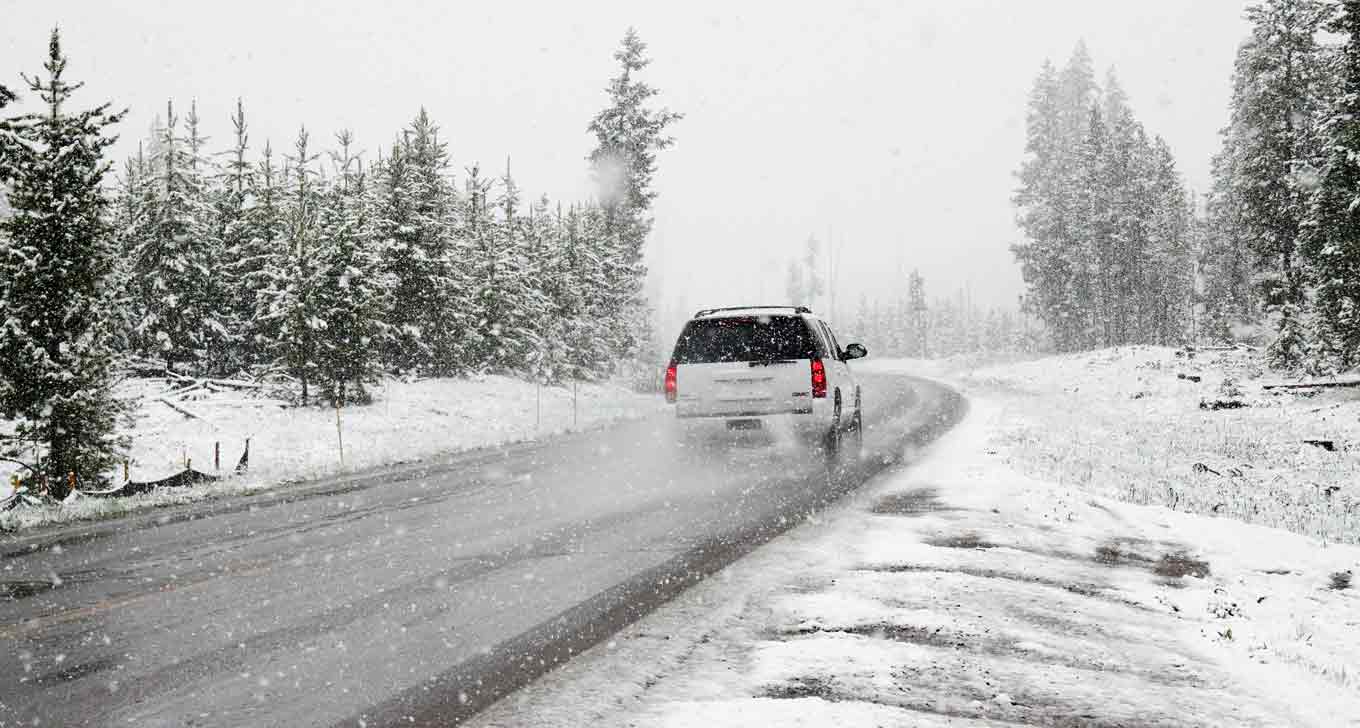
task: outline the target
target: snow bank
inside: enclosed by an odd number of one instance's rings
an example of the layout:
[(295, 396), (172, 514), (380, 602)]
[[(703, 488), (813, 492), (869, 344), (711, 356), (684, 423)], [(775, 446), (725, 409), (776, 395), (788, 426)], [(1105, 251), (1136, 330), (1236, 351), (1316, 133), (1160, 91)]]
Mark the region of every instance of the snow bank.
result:
[(1021, 470), (1095, 493), (1136, 503), (1163, 505), (1174, 510), (1216, 515), (1289, 530), (1329, 541), (1360, 543), (1360, 388), (1266, 391), (1261, 385), (1280, 381), (1265, 371), (1257, 354), (1245, 351), (1182, 352), (1164, 347), (1124, 347), (985, 368), (954, 378), (964, 391), (993, 398), (1005, 407), (1004, 426), (993, 442)]
[[(544, 387), (500, 375), (467, 379), (432, 379), (409, 383), (390, 379), (375, 391), (375, 404), (343, 408), (338, 419), (334, 408), (284, 408), (231, 391), (199, 391), (174, 405), (198, 416), (192, 419), (158, 400), (167, 387), (158, 380), (132, 380), (124, 385), (121, 395), (139, 398), (129, 468), (131, 480), (155, 480), (182, 470), (187, 462), (200, 471), (229, 475), (250, 440), (249, 474), (215, 483), (116, 499), (80, 498), (59, 508), (22, 508), (0, 515), (0, 530), (13, 530), (44, 523), (111, 516), (130, 510), (266, 489), (288, 482), (309, 480), (381, 465), (424, 459), (438, 454), (522, 441), (646, 415), (664, 407), (658, 396), (637, 394), (614, 384), (578, 384), (574, 396), (572, 387)], [(220, 445), (220, 471), (214, 468), (214, 445)], [(4, 474), (1, 498), (9, 492), (9, 474)]]

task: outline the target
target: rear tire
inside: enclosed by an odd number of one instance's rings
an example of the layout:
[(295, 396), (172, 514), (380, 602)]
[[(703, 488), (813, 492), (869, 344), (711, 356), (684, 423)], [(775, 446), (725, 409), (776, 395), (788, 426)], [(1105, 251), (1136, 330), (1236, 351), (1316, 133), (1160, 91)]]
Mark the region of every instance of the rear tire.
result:
[(854, 459), (858, 460), (863, 454), (864, 435), (862, 411), (862, 406), (859, 393), (857, 391), (855, 408), (850, 425), (850, 429), (849, 442), (847, 451)]
[(844, 431), (842, 427), (842, 412), (841, 401), (838, 394), (835, 403), (831, 427), (823, 437), (823, 448), (829, 460), (834, 460), (839, 457), (843, 448)]

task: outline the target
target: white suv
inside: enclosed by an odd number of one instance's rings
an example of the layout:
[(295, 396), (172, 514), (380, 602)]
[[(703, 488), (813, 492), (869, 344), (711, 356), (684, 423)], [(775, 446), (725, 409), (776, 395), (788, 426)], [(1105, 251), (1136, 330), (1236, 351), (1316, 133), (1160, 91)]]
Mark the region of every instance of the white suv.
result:
[(724, 419), (732, 429), (760, 428), (768, 418), (790, 416), (796, 429), (815, 432), (830, 453), (839, 453), (846, 433), (862, 442), (861, 390), (848, 362), (868, 355), (865, 347), (854, 343), (841, 350), (829, 326), (807, 308), (766, 306), (701, 310), (683, 327), (664, 377), (666, 400), (675, 404), (677, 417)]

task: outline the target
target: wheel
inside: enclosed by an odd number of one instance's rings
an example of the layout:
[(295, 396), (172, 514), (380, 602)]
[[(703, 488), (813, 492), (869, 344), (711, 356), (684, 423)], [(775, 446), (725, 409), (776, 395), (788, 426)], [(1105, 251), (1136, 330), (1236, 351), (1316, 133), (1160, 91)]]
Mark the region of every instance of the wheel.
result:
[(862, 406), (859, 392), (857, 392), (854, 413), (851, 420), (849, 433), (850, 441), (848, 452), (858, 459), (862, 454), (864, 439), (863, 419), (862, 412)]
[(837, 393), (831, 426), (824, 436), (824, 448), (828, 459), (836, 459), (840, 454), (843, 444), (844, 431), (842, 427), (842, 407), (839, 393)]

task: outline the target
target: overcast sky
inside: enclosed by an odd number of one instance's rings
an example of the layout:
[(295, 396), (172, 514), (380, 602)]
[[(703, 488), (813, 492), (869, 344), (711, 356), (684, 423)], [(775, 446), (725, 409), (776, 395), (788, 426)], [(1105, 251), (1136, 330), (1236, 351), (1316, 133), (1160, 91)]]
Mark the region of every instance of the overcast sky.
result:
[(1065, 61), (1078, 39), (1086, 39), (1100, 73), (1114, 65), (1144, 125), (1168, 138), (1191, 188), (1204, 189), (1225, 113), (1234, 48), (1246, 31), (1240, 2), (1229, 0), (1142, 0), (960, 1), (879, 3), (697, 2), (270, 2), (77, 2), (0, 0), (0, 80), (11, 85), (20, 70), (40, 71), (48, 29), (60, 24), (73, 78), (86, 80), (85, 103), (110, 98), (130, 109), (119, 154), (129, 153), (169, 97), (184, 107), (195, 97), (214, 147), (228, 146), (230, 109), (244, 96), (254, 145), (286, 146), (303, 123), (322, 141), (349, 127), (372, 157), (424, 105), (442, 126), (458, 171), (474, 162), (499, 173), (508, 158), (526, 191), (569, 202), (590, 196), (587, 122), (606, 101), (603, 87), (616, 70), (611, 55), (627, 26), (637, 26), (654, 60), (645, 77), (662, 91), (659, 102), (687, 115), (674, 129), (677, 145), (661, 155), (652, 261), (667, 305), (685, 309), (706, 305), (781, 301), (785, 266), (810, 234), (830, 240), (843, 251), (837, 309), (847, 319), (861, 290), (880, 296), (899, 283), (899, 271), (920, 268), (932, 297), (966, 287), (978, 302), (1013, 306), (1022, 284), (1007, 246), (1017, 238), (1009, 201), (1022, 151), (1025, 99), (1042, 60)]

